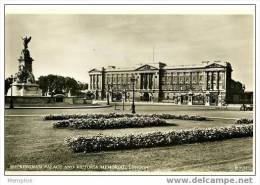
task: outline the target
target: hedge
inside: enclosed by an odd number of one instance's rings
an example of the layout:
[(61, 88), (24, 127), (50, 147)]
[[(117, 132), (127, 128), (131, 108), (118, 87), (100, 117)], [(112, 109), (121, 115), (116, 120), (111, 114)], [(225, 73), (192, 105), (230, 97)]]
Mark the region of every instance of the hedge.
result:
[(236, 120), (235, 124), (253, 124), (253, 119), (242, 118), (237, 120)]
[(106, 114), (64, 114), (66, 115), (60, 114), (52, 115), (48, 115), (44, 117), (44, 120), (66, 120), (70, 119), (87, 118), (91, 118), (95, 119), (106, 118), (106, 119), (115, 118), (128, 117), (126, 118), (135, 117), (148, 117), (166, 119), (174, 119), (189, 120), (202, 121), (206, 121), (207, 119), (206, 117), (196, 116), (183, 115), (165, 114), (167, 113), (159, 114), (134, 114), (124, 113), (126, 114), (118, 113), (110, 113)]
[(227, 139), (245, 137), (249, 137), (253, 136), (253, 125), (234, 125), (229, 127), (213, 128), (204, 128), (174, 131), (164, 133), (162, 132), (154, 132), (146, 134), (135, 135), (113, 136), (105, 136), (101, 135), (93, 136), (74, 136), (65, 138), (65, 143), (72, 151), (77, 152), (85, 152), (83, 153), (91, 152), (109, 150), (130, 149), (150, 147), (165, 146), (174, 145), (203, 142), (210, 141), (215, 141)]
[(134, 117), (126, 118), (128, 117), (124, 117), (120, 118), (109, 118), (111, 119), (101, 118), (98, 119), (94, 118), (82, 118), (78, 119), (62, 120), (55, 123), (53, 125), (54, 128), (65, 128), (70, 127), (68, 128), (83, 129), (104, 129), (123, 128), (142, 127), (159, 126), (163, 126), (168, 125), (165, 120), (159, 118), (143, 117)]

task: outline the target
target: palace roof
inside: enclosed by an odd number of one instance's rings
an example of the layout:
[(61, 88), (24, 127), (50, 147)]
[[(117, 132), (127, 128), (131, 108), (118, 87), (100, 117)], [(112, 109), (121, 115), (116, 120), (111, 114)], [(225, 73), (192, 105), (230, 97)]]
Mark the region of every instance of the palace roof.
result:
[(204, 61), (200, 64), (184, 65), (174, 65), (168, 66), (164, 63), (160, 62), (156, 63), (149, 63), (139, 64), (134, 67), (128, 67), (120, 68), (113, 66), (109, 66), (106, 68), (95, 68), (89, 71), (89, 73), (94, 72), (102, 72), (102, 70), (109, 71), (109, 72), (126, 71), (130, 71), (149, 70), (159, 70), (160, 68), (168, 70), (173, 69), (186, 69), (201, 68), (205, 68), (209, 67), (216, 68), (231, 67), (230, 63), (226, 62), (216, 61), (211, 62), (209, 61)]

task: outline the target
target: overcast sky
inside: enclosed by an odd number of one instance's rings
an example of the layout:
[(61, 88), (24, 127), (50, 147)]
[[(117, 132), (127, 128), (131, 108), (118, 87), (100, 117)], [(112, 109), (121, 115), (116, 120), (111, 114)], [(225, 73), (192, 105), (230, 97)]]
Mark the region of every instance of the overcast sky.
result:
[(232, 76), (234, 80), (238, 80), (246, 85), (246, 90), (252, 90), (254, 87), (253, 83), (254, 63), (254, 28), (253, 17), (248, 15), (74, 15), (57, 15), (39, 14), (35, 15), (15, 14), (6, 15), (5, 24), (5, 63), (5, 73), (6, 77), (16, 73), (18, 70), (18, 58), (23, 47), (21, 37), (25, 35), (33, 36), (29, 45), (29, 49), (34, 60), (33, 65), (33, 72), (36, 78), (42, 75), (55, 74), (72, 77), (83, 82), (89, 82), (88, 71), (93, 68), (111, 65), (122, 67), (136, 66), (136, 64), (152, 62), (153, 56), (153, 47), (155, 47), (155, 62), (161, 61), (169, 65), (198, 64), (206, 60), (212, 61), (217, 60), (226, 61), (230, 62), (234, 70)]

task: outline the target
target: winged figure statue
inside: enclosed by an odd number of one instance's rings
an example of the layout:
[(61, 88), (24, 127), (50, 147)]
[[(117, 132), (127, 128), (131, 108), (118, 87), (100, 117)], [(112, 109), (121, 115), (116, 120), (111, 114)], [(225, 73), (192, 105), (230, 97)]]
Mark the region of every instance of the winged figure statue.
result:
[(21, 39), (25, 42), (23, 42), (25, 50), (26, 49), (28, 48), (28, 43), (29, 43), (31, 39), (31, 35), (30, 37), (25, 36)]

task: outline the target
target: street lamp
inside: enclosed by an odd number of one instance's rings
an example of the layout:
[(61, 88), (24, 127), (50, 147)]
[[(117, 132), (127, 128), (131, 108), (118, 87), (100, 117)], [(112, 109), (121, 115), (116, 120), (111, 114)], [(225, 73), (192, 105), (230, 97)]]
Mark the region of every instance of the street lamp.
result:
[(128, 85), (124, 84), (121, 86), (123, 87), (122, 96), (123, 105), (123, 109), (124, 111), (124, 106), (126, 95), (126, 86)]
[(124, 101), (125, 97), (125, 89), (124, 89), (122, 94), (123, 96), (122, 95), (123, 107), (123, 111), (124, 109), (124, 103), (125, 99)]
[(111, 91), (111, 101), (113, 101), (113, 93), (112, 84), (108, 84), (107, 87), (108, 85), (107, 99), (107, 105), (110, 105), (110, 99), (109, 101), (110, 95), (110, 89)]
[(109, 84), (107, 85), (108, 87), (108, 89), (106, 93), (107, 101), (107, 105), (110, 105), (109, 98)]
[(13, 76), (11, 76), (11, 83), (12, 81), (11, 86), (11, 95), (10, 104), (9, 108), (12, 109), (14, 108), (13, 101), (13, 94), (12, 96), (13, 92), (12, 93), (13, 85)]
[(132, 77), (130, 79), (132, 83), (133, 94), (132, 107), (132, 113), (135, 114), (136, 113), (135, 110), (135, 101), (134, 103), (135, 95), (135, 89), (134, 91), (135, 84), (135, 80), (136, 80), (133, 74)]

